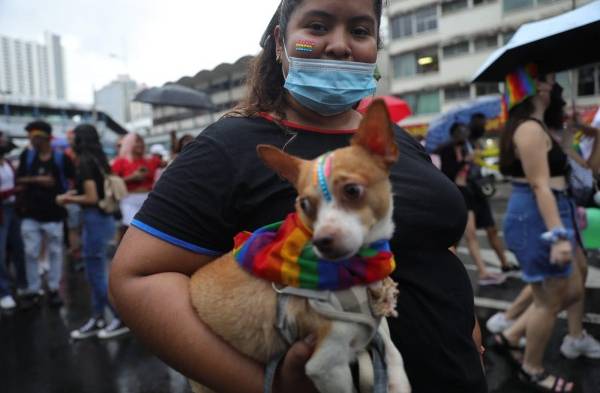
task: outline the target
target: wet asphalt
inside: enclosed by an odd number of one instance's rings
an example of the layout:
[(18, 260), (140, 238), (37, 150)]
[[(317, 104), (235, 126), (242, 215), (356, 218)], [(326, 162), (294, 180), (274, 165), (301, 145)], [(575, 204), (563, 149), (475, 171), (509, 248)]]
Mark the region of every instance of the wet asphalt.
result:
[[(75, 342), (69, 339), (69, 331), (78, 327), (87, 320), (90, 300), (89, 291), (82, 271), (75, 271), (67, 262), (61, 290), (66, 303), (60, 308), (52, 308), (42, 302), (38, 308), (0, 313), (0, 393), (191, 393), (186, 380), (182, 375), (168, 367), (144, 348), (131, 334), (108, 340), (93, 338)], [(600, 360), (568, 360), (558, 355), (561, 341), (567, 330), (566, 322), (563, 318), (557, 324), (546, 353), (545, 362), (549, 370), (571, 378), (578, 383), (578, 391), (584, 393), (600, 393)], [(509, 362), (489, 347), (485, 356), (488, 383), (491, 393), (528, 393), (532, 390), (520, 382)], [(522, 286), (520, 279), (512, 278), (500, 286), (479, 288), (475, 285), (475, 273), (468, 255), (460, 255), (467, 267), (474, 284), (477, 299), (494, 299), (509, 302), (514, 298)], [(600, 338), (600, 288), (586, 288), (586, 311), (591, 318), (584, 326), (595, 337)], [(497, 310), (497, 305), (477, 306), (477, 315), (483, 328), (484, 342), (490, 338), (485, 328), (485, 320)], [(493, 203), (495, 213), (500, 215), (504, 202), (500, 199)], [(600, 268), (600, 254), (590, 259), (590, 266)]]

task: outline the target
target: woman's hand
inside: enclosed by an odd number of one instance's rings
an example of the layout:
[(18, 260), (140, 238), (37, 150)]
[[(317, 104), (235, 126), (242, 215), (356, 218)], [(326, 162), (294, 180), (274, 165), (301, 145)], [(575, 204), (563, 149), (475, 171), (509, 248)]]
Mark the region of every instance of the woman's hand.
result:
[(573, 258), (573, 252), (571, 244), (568, 240), (560, 240), (552, 244), (550, 252), (550, 262), (559, 266), (563, 266), (571, 262)]
[(67, 193), (59, 195), (56, 196), (55, 201), (59, 206), (63, 206), (67, 204), (72, 202), (70, 197), (76, 194), (76, 190), (71, 190), (67, 192)]
[(314, 336), (309, 336), (291, 346), (286, 355), (276, 374), (274, 384), (273, 391), (277, 393), (283, 393), (281, 392), (292, 393), (296, 392), (303, 393), (318, 393), (310, 379), (306, 375), (305, 366), (312, 354), (314, 349)]

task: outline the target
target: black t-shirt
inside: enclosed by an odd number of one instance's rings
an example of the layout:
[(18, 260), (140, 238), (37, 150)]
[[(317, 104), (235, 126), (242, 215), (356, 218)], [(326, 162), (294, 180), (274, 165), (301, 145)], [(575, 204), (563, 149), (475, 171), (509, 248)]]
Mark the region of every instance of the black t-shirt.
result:
[[(50, 175), (54, 177), (55, 183), (53, 187), (44, 187), (33, 184), (26, 185), (25, 189), (19, 197), (19, 212), (22, 217), (29, 218), (42, 222), (54, 222), (63, 220), (66, 216), (66, 210), (62, 207), (56, 204), (55, 200), (56, 196), (66, 191), (62, 181), (70, 180), (74, 178), (74, 167), (72, 161), (64, 153), (60, 159), (54, 158), (57, 153), (53, 152), (51, 158), (46, 161), (40, 161), (37, 151), (29, 166), (27, 163), (28, 151), (26, 148), (20, 156), (19, 166), (17, 172), (17, 177), (30, 176), (41, 176)], [(59, 162), (61, 162), (62, 170), (62, 177), (60, 173)]]
[[(477, 349), (471, 338), (475, 319), (472, 288), (465, 269), (460, 260), (447, 249), (462, 237), (466, 221), (466, 208), (462, 197), (454, 184), (432, 164), (420, 144), (400, 128), (394, 129), (401, 156), (390, 172), (394, 195), (394, 220), (397, 228), (391, 243), (398, 265), (392, 277), (399, 283), (398, 318), (389, 319), (393, 340), (403, 354), (407, 371), (415, 393), (479, 393), (487, 391)], [(265, 166), (256, 154), (256, 144), (267, 144), (284, 147), (286, 152), (307, 159), (313, 159), (327, 151), (347, 145), (353, 131), (330, 131), (309, 129), (286, 123), (286, 130), (265, 118), (224, 118), (208, 128), (187, 146), (162, 176), (132, 224), (138, 228), (171, 243), (202, 254), (220, 255), (232, 249), (232, 236), (243, 230), (252, 231), (262, 226), (281, 220), (294, 209), (295, 189)]]
[(82, 156), (77, 167), (76, 176), (76, 189), (78, 194), (84, 194), (84, 188), (83, 183), (87, 180), (92, 180), (95, 182), (99, 200), (104, 199), (104, 177), (97, 163), (93, 158), (86, 156)]

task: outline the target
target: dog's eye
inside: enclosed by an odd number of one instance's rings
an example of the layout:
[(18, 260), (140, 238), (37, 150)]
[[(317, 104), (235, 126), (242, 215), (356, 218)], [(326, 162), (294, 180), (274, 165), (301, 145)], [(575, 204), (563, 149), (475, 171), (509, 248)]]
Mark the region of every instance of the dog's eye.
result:
[(343, 187), (343, 191), (346, 198), (352, 201), (353, 201), (357, 200), (361, 198), (364, 192), (364, 187), (360, 185), (356, 184), (348, 184)]
[(308, 215), (310, 215), (312, 211), (312, 204), (310, 200), (308, 198), (304, 197), (302, 198), (300, 198), (299, 203), (302, 210)]

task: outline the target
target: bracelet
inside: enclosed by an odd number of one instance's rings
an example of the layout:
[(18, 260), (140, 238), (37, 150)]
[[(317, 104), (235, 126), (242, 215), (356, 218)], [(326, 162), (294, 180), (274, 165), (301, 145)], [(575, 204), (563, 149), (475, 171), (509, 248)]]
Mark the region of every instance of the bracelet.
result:
[(569, 240), (571, 236), (570, 235), (570, 231), (562, 227), (556, 227), (551, 230), (543, 233), (540, 237), (543, 240), (552, 244), (556, 243), (563, 240)]

